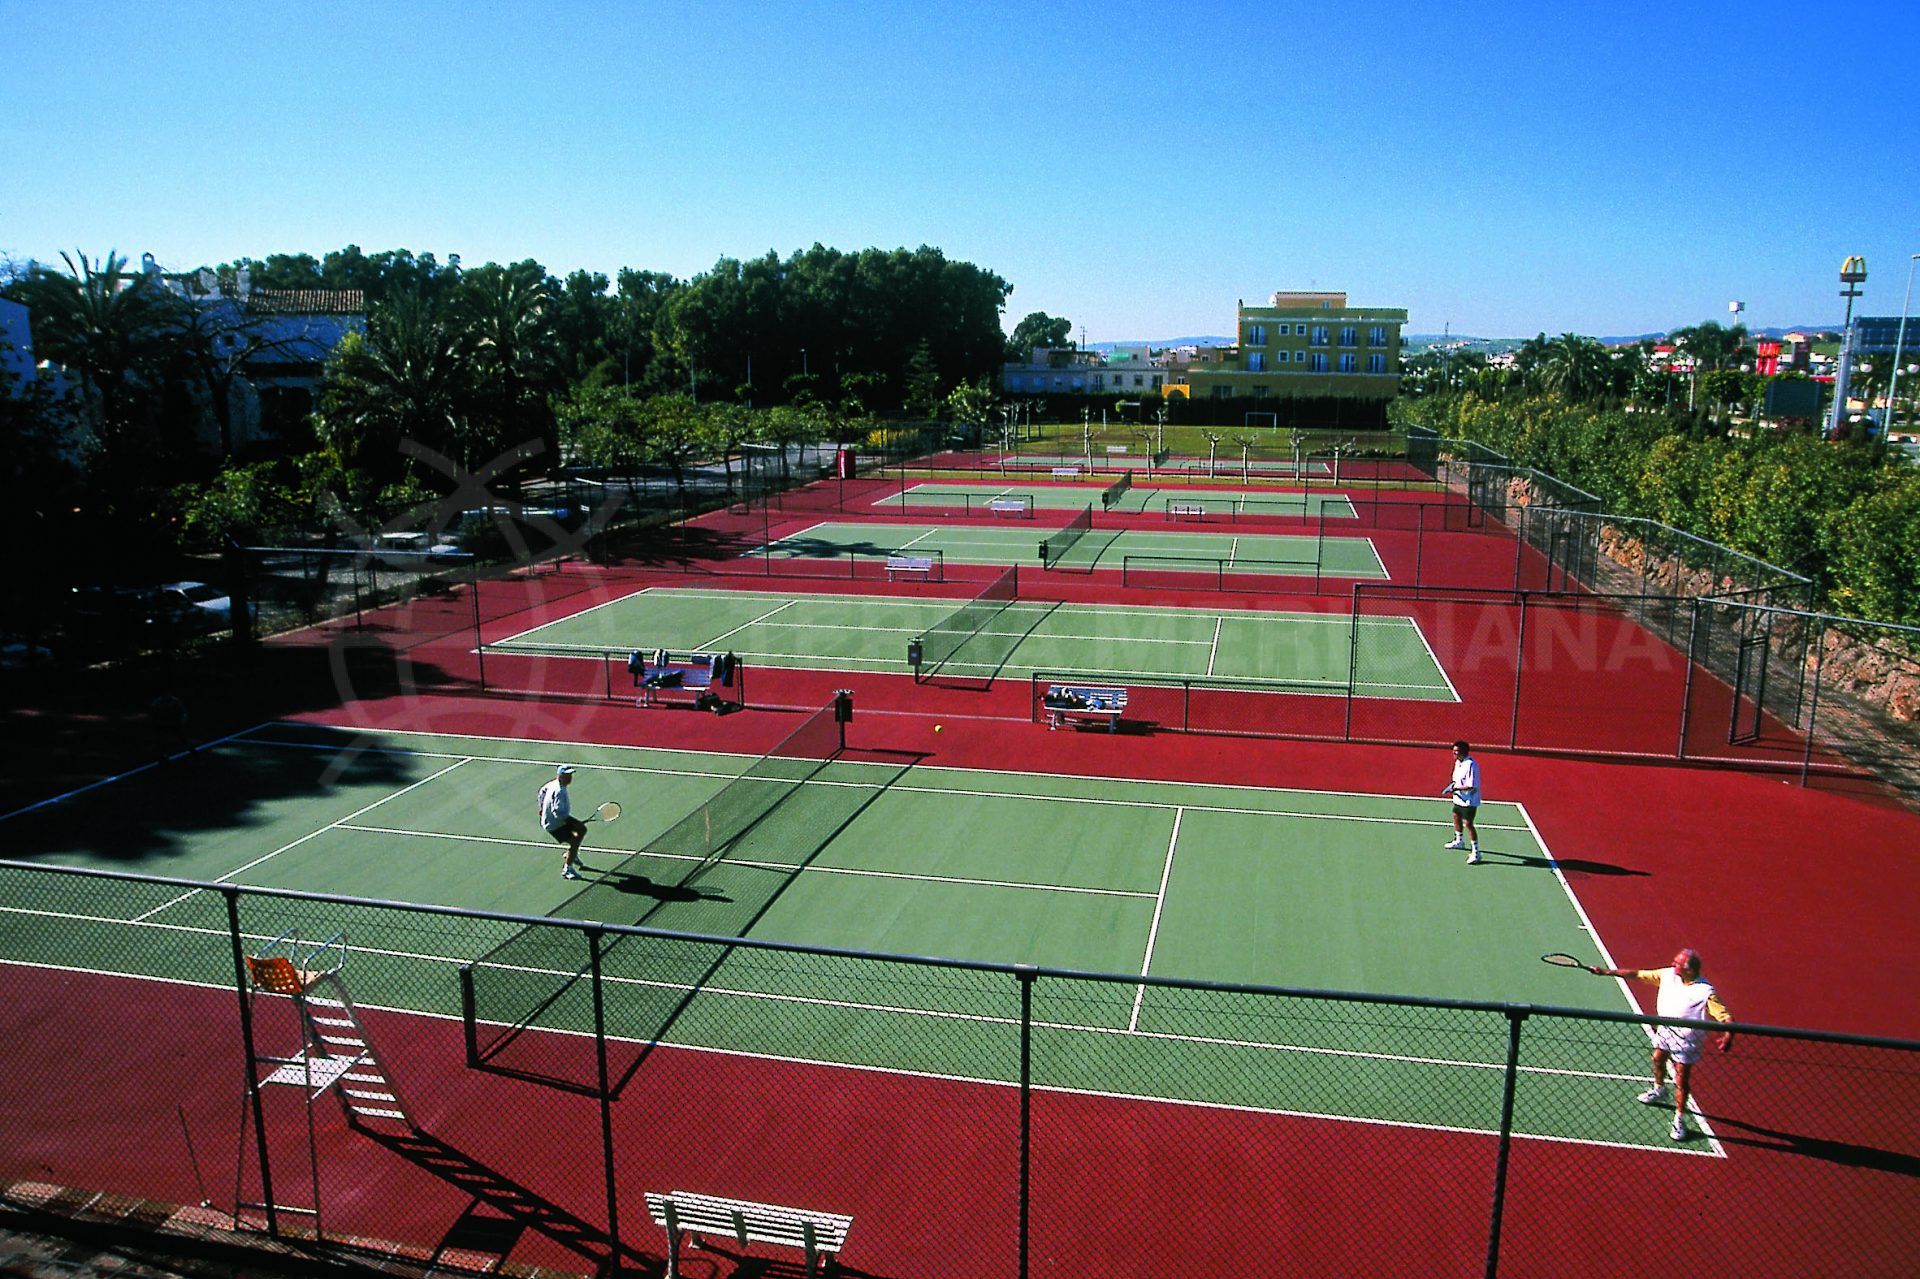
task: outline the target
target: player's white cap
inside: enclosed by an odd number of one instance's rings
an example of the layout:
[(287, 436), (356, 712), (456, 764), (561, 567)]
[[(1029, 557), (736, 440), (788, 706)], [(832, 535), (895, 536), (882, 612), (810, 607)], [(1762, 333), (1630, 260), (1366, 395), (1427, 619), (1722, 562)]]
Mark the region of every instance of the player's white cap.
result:
[(573, 775), (575, 769), (570, 765), (562, 765), (557, 768), (556, 773), (556, 777), (567, 777)]

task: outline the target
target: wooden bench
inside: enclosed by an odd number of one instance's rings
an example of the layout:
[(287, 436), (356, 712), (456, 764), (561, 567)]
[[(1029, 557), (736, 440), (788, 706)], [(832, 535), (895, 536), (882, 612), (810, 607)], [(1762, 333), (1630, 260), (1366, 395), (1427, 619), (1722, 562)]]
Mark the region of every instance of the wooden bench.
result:
[(1206, 506), (1200, 501), (1169, 501), (1166, 506), (1167, 519), (1182, 519), (1204, 520), (1206, 516)]
[(890, 581), (900, 574), (909, 574), (918, 575), (924, 578), (931, 578), (935, 560), (929, 556), (917, 556), (905, 554), (893, 554), (888, 556), (886, 563), (886, 574)]
[(988, 504), (990, 512), (999, 515), (1010, 515), (1031, 518), (1033, 513), (1031, 504), (1026, 498), (992, 498)]
[(1076, 727), (1090, 723), (1104, 723), (1109, 732), (1117, 732), (1117, 725), (1128, 704), (1128, 692), (1123, 687), (1050, 685), (1042, 697), (1042, 707), (1047, 714), (1050, 731), (1066, 723)]
[(652, 1219), (666, 1230), (668, 1237), (666, 1278), (678, 1279), (681, 1235), (729, 1237), (743, 1247), (751, 1243), (766, 1243), (803, 1249), (806, 1259), (806, 1274), (811, 1278), (823, 1263), (830, 1271), (833, 1257), (843, 1249), (852, 1217), (679, 1191), (666, 1194), (647, 1192), (645, 1197)]
[(648, 707), (675, 700), (675, 694), (685, 694), (685, 702), (696, 709), (720, 712), (729, 702), (714, 689), (734, 687), (739, 671), (739, 661), (732, 653), (695, 653), (677, 654), (662, 650), (650, 651), (634, 650), (629, 656), (627, 668), (640, 695), (635, 702), (635, 706)]
[(1079, 466), (1056, 466), (1050, 469), (1054, 479), (1078, 479), (1082, 472)]

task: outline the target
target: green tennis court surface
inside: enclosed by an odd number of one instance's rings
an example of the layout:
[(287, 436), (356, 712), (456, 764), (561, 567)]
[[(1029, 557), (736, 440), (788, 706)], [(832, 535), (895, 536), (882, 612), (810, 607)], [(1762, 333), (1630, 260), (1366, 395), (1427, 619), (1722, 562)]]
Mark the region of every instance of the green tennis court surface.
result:
[[(946, 675), (1024, 678), (1036, 670), (1121, 673), (1137, 677), (1215, 677), (1328, 684), (1344, 692), (1351, 662), (1357, 662), (1354, 692), (1367, 696), (1459, 700), (1415, 622), (1410, 617), (1359, 617), (1362, 643), (1353, 643), (1353, 615), (1235, 610), (1171, 609), (1024, 601), (1009, 604), (941, 666)], [(488, 650), (556, 655), (634, 650), (733, 651), (751, 665), (907, 673), (907, 641), (930, 630), (959, 607), (961, 600), (653, 587), (490, 644)]]
[[(1200, 504), (1211, 511), (1250, 515), (1291, 516), (1325, 515), (1329, 518), (1358, 518), (1351, 500), (1342, 494), (1287, 494), (1227, 488), (1159, 488), (1135, 484), (1110, 509), (1119, 512), (1163, 512), (1168, 502)], [(1024, 498), (1035, 510), (1077, 510), (1090, 504), (1097, 508), (1105, 485), (968, 485), (924, 483), (891, 493), (872, 504), (875, 509), (925, 507), (952, 507), (992, 515), (988, 505), (995, 497)]]
[[(1226, 477), (1242, 471), (1276, 475), (1331, 475), (1331, 469), (1326, 461), (1253, 458), (1244, 463), (1228, 454), (1210, 462), (1204, 458), (1180, 456), (1170, 458), (1161, 469), (1182, 472), (1215, 473)], [(1076, 468), (1087, 474), (1088, 463), (1086, 454), (1046, 454), (1006, 453), (996, 460), (1006, 466)], [(1134, 467), (1137, 473), (1144, 473), (1146, 460), (1143, 456), (1109, 454), (1098, 455), (1102, 468), (1090, 473), (1096, 476), (1105, 475), (1115, 478), (1128, 467)]]
[[(1547, 950), (1599, 959), (1570, 892), (1520, 808), (1492, 802), (1480, 810), (1487, 864), (1471, 868), (1446, 849), (1447, 803), (1419, 798), (955, 770), (839, 759), (816, 772), (688, 886), (684, 856), (651, 854), (650, 842), (728, 787), (754, 761), (738, 756), (278, 724), (0, 823), (13, 856), (312, 891), (538, 914), (561, 908), (580, 886), (558, 877), (559, 850), (533, 822), (533, 795), (561, 760), (573, 764), (582, 807), (615, 798), (627, 807), (619, 824), (595, 827), (584, 854), (592, 881), (569, 915), (695, 933), (1168, 977), (1626, 1009), (1620, 986), (1538, 963)], [(1037, 1085), (1438, 1128), (1479, 1130), (1498, 1091), (1506, 1041), (1500, 1019), (1449, 1012), (1048, 978), (1035, 989)], [(1005, 978), (889, 962), (765, 952), (684, 940), (627, 938), (606, 952), (608, 1019), (618, 1034), (741, 1053), (807, 1051), (814, 1060), (1007, 1083), (1016, 1065), (1017, 1003)], [(92, 968), (218, 986), (233, 978), (221, 896), (153, 886), (106, 909), (97, 883), (0, 873), (0, 956), (21, 962)], [(246, 899), (250, 940), (348, 930), (348, 979), (361, 1005), (458, 1016), (457, 970), (520, 930), (515, 924), (435, 918), (365, 906)], [(1626, 1103), (1644, 1073), (1646, 1038), (1636, 1027), (1598, 1024), (1557, 1037), (1528, 1036), (1517, 1133), (1664, 1149), (1665, 1114)], [(476, 1021), (491, 1028), (534, 991), (575, 983), (576, 968), (475, 968)], [(581, 1033), (591, 1012), (577, 999), (551, 1003), (536, 1025)]]
[[(1369, 538), (1158, 531), (1154, 529), (1115, 530), (1096, 528), (1085, 534), (1061, 562), (1076, 568), (1120, 568), (1126, 556), (1154, 557), (1158, 568), (1176, 569), (1183, 560), (1194, 571), (1212, 572), (1217, 564), (1239, 573), (1313, 576), (1317, 561), (1319, 576), (1342, 578), (1386, 579), (1390, 576)], [(795, 559), (842, 559), (850, 553), (939, 551), (948, 563), (1032, 564), (1038, 559), (1038, 545), (1049, 526), (996, 527), (822, 522), (745, 553)]]

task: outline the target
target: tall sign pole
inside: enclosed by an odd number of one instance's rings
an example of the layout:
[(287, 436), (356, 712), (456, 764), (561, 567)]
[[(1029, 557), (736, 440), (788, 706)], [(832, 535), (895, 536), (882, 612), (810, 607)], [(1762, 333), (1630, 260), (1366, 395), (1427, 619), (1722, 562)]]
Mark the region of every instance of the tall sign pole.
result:
[(1853, 358), (1854, 336), (1851, 319), (1853, 303), (1862, 293), (1858, 286), (1868, 277), (1863, 257), (1855, 255), (1845, 259), (1839, 277), (1844, 286), (1839, 295), (1847, 300), (1846, 316), (1835, 378), (1835, 398), (1828, 422), (1827, 435), (1830, 439), (1839, 437), (1845, 420)]

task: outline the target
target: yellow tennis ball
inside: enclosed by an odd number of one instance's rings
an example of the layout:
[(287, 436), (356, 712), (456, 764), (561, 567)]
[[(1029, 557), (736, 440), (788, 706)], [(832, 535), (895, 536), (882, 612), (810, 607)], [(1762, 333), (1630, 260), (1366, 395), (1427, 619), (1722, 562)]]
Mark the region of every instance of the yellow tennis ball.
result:
[(943, 732), (943, 725), (937, 724), (933, 728), (933, 732), (938, 733)]

